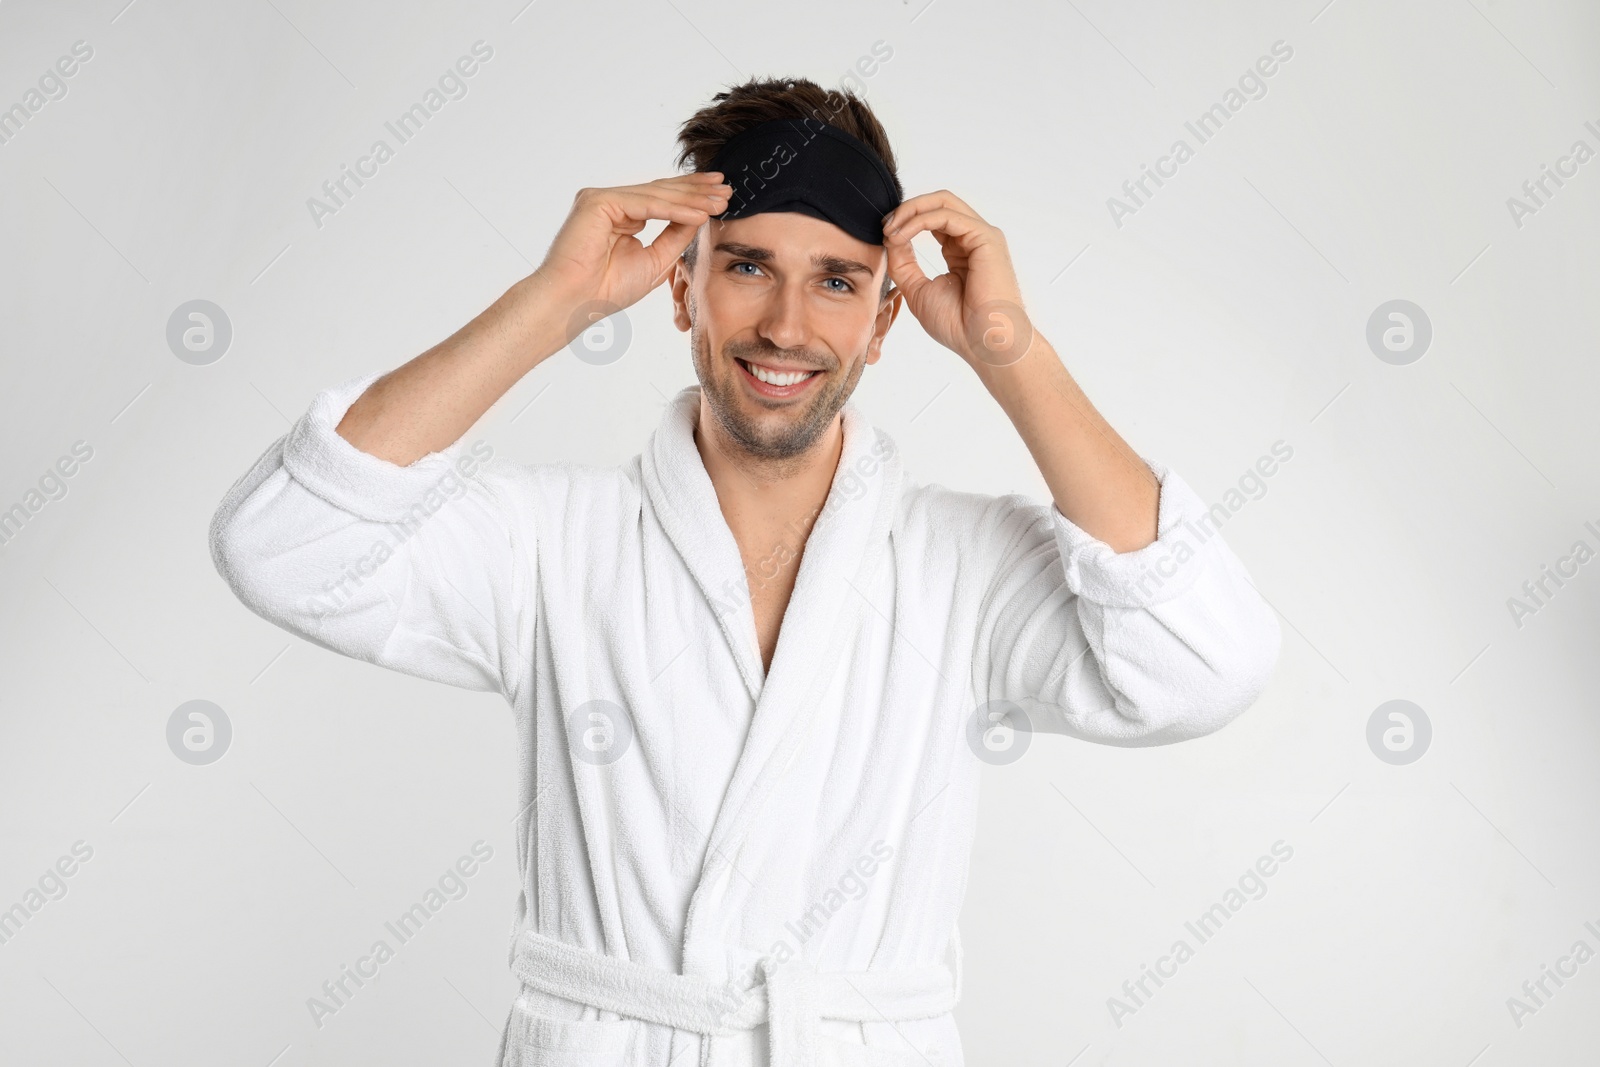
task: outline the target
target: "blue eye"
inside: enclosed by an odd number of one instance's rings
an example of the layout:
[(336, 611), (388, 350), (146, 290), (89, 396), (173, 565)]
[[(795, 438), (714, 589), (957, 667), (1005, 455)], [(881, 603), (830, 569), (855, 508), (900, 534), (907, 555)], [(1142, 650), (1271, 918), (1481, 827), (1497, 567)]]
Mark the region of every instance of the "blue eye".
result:
[[(745, 267), (751, 267), (759, 272), (759, 268), (755, 264), (748, 261), (737, 261), (729, 265), (729, 271), (738, 272), (736, 268)], [(746, 276), (755, 276), (746, 274)]]
[(850, 292), (854, 291), (854, 287), (843, 278), (833, 277), (825, 280), (831, 282), (838, 282), (844, 287), (841, 289), (835, 289), (834, 292)]

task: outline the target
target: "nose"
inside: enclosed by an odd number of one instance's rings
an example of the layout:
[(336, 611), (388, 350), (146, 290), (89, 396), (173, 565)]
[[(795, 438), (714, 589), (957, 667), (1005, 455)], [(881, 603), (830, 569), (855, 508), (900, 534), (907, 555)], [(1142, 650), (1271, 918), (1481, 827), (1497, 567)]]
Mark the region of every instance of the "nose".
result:
[(774, 290), (757, 331), (775, 347), (786, 350), (804, 348), (811, 336), (802, 284), (796, 280), (783, 283)]

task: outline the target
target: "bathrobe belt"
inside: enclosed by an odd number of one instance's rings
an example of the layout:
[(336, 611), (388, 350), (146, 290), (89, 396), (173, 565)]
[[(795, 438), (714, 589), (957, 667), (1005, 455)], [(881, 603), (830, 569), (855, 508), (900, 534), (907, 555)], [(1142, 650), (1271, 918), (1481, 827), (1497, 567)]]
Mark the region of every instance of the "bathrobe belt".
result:
[[(711, 1037), (747, 1031), (764, 1022), (769, 1026), (769, 1067), (816, 1067), (820, 1018), (862, 1022), (900, 1021), (941, 1016), (954, 1009), (960, 991), (948, 967), (942, 964), (911, 970), (875, 970), (852, 972), (818, 972), (797, 959), (779, 965), (765, 959), (761, 963), (761, 980), (748, 988), (675, 973), (580, 948), (527, 929), (518, 939), (514, 970), (521, 982), (544, 993), (629, 1017)], [(702, 1042), (702, 1067), (716, 1064), (711, 1051), (716, 1042)]]

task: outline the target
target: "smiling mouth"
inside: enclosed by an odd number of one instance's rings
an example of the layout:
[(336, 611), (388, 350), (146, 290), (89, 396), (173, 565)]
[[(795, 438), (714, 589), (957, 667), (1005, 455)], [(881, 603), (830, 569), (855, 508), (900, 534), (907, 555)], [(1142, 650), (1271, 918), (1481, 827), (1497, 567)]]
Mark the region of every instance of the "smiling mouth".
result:
[(787, 396), (799, 391), (812, 379), (820, 374), (820, 370), (813, 369), (782, 370), (765, 366), (735, 357), (735, 361), (741, 368), (749, 379), (757, 385), (759, 391), (768, 395)]

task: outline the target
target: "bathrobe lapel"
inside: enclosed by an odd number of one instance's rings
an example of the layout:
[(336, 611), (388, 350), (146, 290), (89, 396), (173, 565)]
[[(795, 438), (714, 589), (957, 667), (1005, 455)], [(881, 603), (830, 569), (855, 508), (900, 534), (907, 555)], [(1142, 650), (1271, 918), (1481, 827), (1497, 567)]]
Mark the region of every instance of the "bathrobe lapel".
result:
[(641, 457), (641, 480), (652, 511), (709, 604), (753, 702), (758, 699), (763, 687), (763, 671), (745, 574), (736, 541), (723, 518), (715, 492), (693, 439), (700, 398), (699, 387), (689, 386), (674, 396)]
[[(901, 467), (892, 447), (873, 450), (879, 435), (852, 403), (842, 409), (844, 440), (840, 462), (827, 500), (806, 541), (793, 593), (786, 609), (769, 675), (764, 680), (744, 566), (692, 437), (699, 406), (699, 388), (689, 386), (675, 397), (642, 458), (643, 485), (660, 523), (718, 617), (720, 628), (756, 704), (753, 722), (710, 835), (708, 849), (686, 922), (685, 971), (690, 970), (690, 946), (704, 899), (721, 880), (740, 839), (748, 832), (770, 788), (806, 737), (816, 718), (814, 703), (838, 671), (844, 669), (864, 617), (873, 610), (865, 598), (880, 567), (887, 565), (889, 532), (901, 486)], [(729, 608), (729, 589), (739, 592), (739, 603)]]

